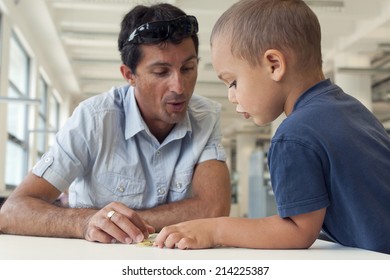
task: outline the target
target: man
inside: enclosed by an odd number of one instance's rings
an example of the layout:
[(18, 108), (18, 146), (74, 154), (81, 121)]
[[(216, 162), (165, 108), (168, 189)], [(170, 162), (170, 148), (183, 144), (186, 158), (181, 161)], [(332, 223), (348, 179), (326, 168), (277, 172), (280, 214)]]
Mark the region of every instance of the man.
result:
[[(198, 56), (198, 25), (195, 17), (186, 15), (183, 11), (169, 4), (161, 4), (148, 7), (138, 5), (123, 18), (118, 44), (123, 64), (119, 69), (129, 85), (112, 89), (108, 92), (82, 102), (56, 137), (56, 143), (42, 158), (3, 205), (0, 215), (0, 231), (13, 234), (82, 238), (90, 241), (131, 243), (143, 241), (151, 233), (167, 225), (196, 218), (228, 215), (230, 207), (230, 184), (225, 152), (221, 144), (219, 121), (220, 105), (199, 96), (192, 96), (197, 76)], [(58, 207), (53, 204), (60, 193), (69, 188), (69, 208)]]

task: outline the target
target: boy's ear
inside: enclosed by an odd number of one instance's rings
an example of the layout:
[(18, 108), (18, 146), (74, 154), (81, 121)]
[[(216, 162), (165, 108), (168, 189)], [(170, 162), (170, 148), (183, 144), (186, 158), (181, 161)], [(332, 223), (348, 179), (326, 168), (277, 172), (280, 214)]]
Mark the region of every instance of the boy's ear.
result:
[(135, 76), (131, 70), (127, 65), (123, 64), (120, 66), (120, 70), (122, 74), (122, 75), (126, 81), (128, 81), (130, 85), (134, 87), (136, 85), (135, 80)]
[(281, 81), (283, 77), (286, 70), (286, 63), (285, 56), (280, 51), (273, 49), (268, 49), (264, 54), (264, 61), (271, 78), (272, 79), (277, 82)]

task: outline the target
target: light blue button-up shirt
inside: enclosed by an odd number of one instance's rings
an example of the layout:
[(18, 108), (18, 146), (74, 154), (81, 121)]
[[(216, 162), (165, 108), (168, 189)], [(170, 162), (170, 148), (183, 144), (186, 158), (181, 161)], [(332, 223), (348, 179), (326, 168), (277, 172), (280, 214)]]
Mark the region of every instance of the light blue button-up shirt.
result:
[(133, 209), (145, 209), (169, 202), (181, 200), (191, 195), (191, 183), (195, 165), (204, 161), (214, 159), (225, 161), (227, 156), (221, 143), (220, 120), (220, 104), (195, 94), (191, 99), (186, 117), (174, 127), (162, 144), (151, 133), (142, 118), (136, 103), (133, 88), (128, 86), (113, 88), (108, 92), (88, 99), (80, 104), (56, 136), (56, 142), (51, 148), (33, 168), (33, 173), (45, 179), (61, 191), (65, 190), (69, 187), (69, 207), (88, 207), (101, 208), (113, 201), (121, 202)]

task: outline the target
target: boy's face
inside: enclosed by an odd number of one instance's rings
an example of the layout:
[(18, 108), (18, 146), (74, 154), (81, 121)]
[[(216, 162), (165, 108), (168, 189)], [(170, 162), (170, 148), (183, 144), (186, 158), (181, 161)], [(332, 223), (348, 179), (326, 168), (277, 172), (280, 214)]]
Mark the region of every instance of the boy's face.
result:
[(263, 63), (259, 66), (253, 67), (245, 60), (232, 56), (230, 42), (224, 38), (214, 37), (212, 44), (212, 60), (214, 68), (218, 76), (228, 87), (228, 97), (230, 102), (237, 105), (235, 110), (246, 118), (252, 117), (255, 124), (260, 126), (265, 125), (273, 121), (282, 113), (285, 100), (283, 99), (277, 84), (270, 76), (270, 68), (267, 63)]

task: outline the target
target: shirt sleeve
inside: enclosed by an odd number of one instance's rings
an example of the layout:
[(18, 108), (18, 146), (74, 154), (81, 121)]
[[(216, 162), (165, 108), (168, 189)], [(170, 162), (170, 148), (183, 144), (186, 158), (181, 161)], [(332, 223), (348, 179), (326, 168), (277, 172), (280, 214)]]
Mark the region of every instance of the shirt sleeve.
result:
[(214, 115), (214, 121), (208, 122), (215, 125), (210, 127), (211, 133), (209, 138), (199, 158), (198, 163), (208, 160), (215, 159), (221, 161), (226, 161), (226, 153), (224, 148), (222, 144), (222, 135), (220, 125), (220, 105), (215, 103), (215, 108), (216, 112)]
[(324, 173), (322, 167), (322, 161), (320, 156), (316, 152), (314, 148), (300, 141), (288, 140), (274, 141), (271, 146), (268, 157), (272, 187), (274, 191), (278, 213), (282, 218), (315, 211), (328, 206), (329, 202)]
[(71, 117), (67, 121), (64, 126), (56, 135), (54, 144), (33, 167), (32, 172), (36, 175), (45, 179), (62, 192), (79, 176), (85, 173), (91, 161), (91, 150), (94, 144), (96, 129), (93, 114), (86, 105), (80, 104), (75, 110)]

